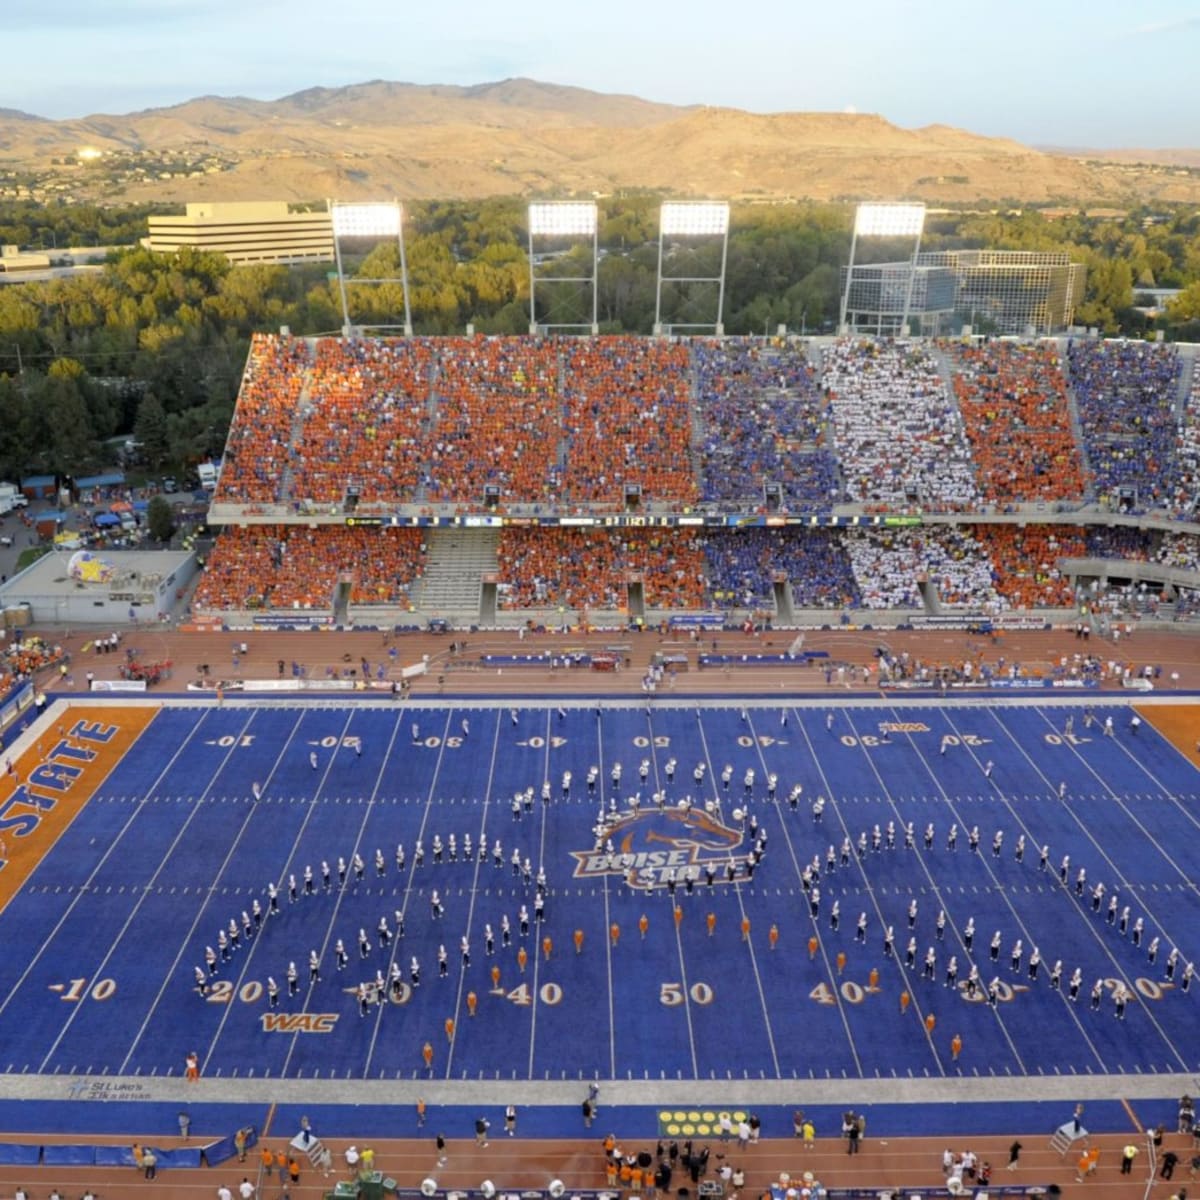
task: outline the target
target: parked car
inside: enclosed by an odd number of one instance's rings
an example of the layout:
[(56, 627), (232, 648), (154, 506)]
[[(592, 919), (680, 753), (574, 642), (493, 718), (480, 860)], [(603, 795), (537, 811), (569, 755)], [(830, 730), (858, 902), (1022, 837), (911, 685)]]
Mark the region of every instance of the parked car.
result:
[(162, 489), (164, 493), (171, 494), (178, 493), (179, 487), (177, 480), (173, 477), (164, 477), (162, 483)]

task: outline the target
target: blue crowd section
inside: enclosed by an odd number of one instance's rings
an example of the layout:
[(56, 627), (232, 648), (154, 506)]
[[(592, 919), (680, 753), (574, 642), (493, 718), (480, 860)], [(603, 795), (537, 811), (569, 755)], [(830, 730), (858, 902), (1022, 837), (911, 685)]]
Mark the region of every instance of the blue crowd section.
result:
[[(1129, 709), (1111, 707), (1116, 737), (1084, 723), (1085, 707), (944, 702), (928, 706), (872, 702), (818, 709), (615, 705), (559, 711), (554, 707), (190, 707), (163, 709), (0, 916), (0, 944), (29, 948), (0, 959), (0, 1072), (180, 1076), (193, 1050), (205, 1076), (302, 1079), (655, 1081), (814, 1080), (1173, 1073), (1198, 1069), (1197, 998), (1185, 966), (1200, 955), (1197, 771), (1147, 720), (1132, 734)], [(268, 916), (210, 975), (205, 950), (257, 900)], [(399, 977), (380, 1003), (359, 1004), (358, 985), (390, 980), (394, 963)], [(545, 920), (534, 920), (537, 870), (546, 872)], [(972, 964), (997, 1003), (965, 987)], [(755, 828), (766, 838), (761, 862), (748, 877)], [(819, 904), (803, 886), (811, 863), (819, 865)], [(270, 916), (267, 885), (279, 887), (279, 913)], [(203, 998), (194, 987), (197, 966), (212, 986)], [(1091, 910), (1095, 884), (1106, 885), (1101, 912)], [(1082, 982), (1077, 1000), (1067, 994), (1076, 967)], [(310, 983), (310, 953), (316, 952), (321, 980)], [(344, 970), (334, 962), (338, 938), (348, 953)], [(269, 979), (279, 987), (278, 1008), (268, 1006)]]

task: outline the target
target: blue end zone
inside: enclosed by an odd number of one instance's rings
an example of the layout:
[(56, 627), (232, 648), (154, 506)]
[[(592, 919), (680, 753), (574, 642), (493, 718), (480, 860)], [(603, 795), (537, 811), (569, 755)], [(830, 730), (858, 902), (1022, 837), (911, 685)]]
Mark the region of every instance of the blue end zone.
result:
[[(178, 1076), (193, 1049), (206, 1077), (338, 1079), (693, 1082), (706, 1094), (734, 1081), (806, 1081), (1179, 1073), (1198, 1069), (1195, 993), (1182, 989), (1184, 964), (1200, 956), (1200, 846), (1196, 769), (1148, 724), (1131, 737), (1127, 709), (1113, 708), (1118, 737), (1083, 729), (1083, 706), (863, 703), (819, 708), (622, 706), (606, 701), (600, 710), (549, 706), (189, 707), (163, 710), (0, 917), (0, 942), (32, 949), (0, 960), (0, 1072)], [(194, 991), (194, 968), (256, 898), (265, 909), (267, 883), (280, 887), (280, 912), (218, 966), (207, 998)], [(511, 868), (512, 852), (548, 874), (545, 920), (519, 935), (518, 909), (534, 910), (536, 886)], [(354, 989), (395, 965), (400, 984), (361, 1016)], [(995, 1007), (963, 987), (973, 962), (983, 983), (998, 979)], [(337, 887), (337, 858), (364, 857), (363, 879)], [(612, 814), (613, 858), (594, 849), (601, 808)], [(747, 878), (752, 821), (767, 835), (763, 863)], [(801, 875), (816, 858), (821, 896), (815, 917)], [(459, 858), (433, 863), (433, 838), (454, 834)], [(400, 911), (406, 933), (380, 946), (379, 919), (394, 933)], [(530, 788), (534, 799), (514, 818), (512, 796)], [(309, 987), (309, 952), (317, 951), (322, 979)], [(1106, 884), (1102, 913), (1092, 913), (1091, 887)], [(1122, 1021), (1113, 1002), (1118, 985), (1131, 994)], [(1077, 966), (1084, 982), (1074, 1003), (1067, 982)], [(282, 992), (277, 1010), (267, 1005), (268, 976)], [(689, 867), (701, 873), (690, 896), (680, 882)], [(333, 947), (342, 938), (349, 962), (338, 972)], [(314, 895), (302, 895), (305, 865), (315, 872)], [(903, 848), (904, 823), (915, 825), (916, 849)], [(829, 797), (819, 823), (810, 810), (815, 796)], [(896, 955), (884, 954), (883, 931), (891, 924)], [(331, 890), (321, 886), (322, 859), (334, 870)], [(909, 936), (917, 937), (915, 966), (904, 963)], [(967, 849), (968, 830), (979, 826), (978, 854)], [(1072, 886), (1080, 866), (1088, 876), (1082, 897)], [(1171, 947), (1180, 949), (1172, 980), (1165, 969)], [(1037, 846), (1050, 845), (1047, 870), (1039, 870)], [(287, 972), (295, 962), (298, 992), (288, 996)], [(1048, 981), (1056, 959), (1064, 970), (1057, 990)], [(502, 945), (502, 917), (513, 926), (512, 945)], [(988, 952), (994, 930), (1001, 934), (998, 962)], [(796, 783), (804, 790), (794, 811), (786, 799)], [(302, 894), (289, 903), (289, 874)], [(1069, 854), (1068, 887), (1057, 874)], [(1033, 946), (1043, 964), (1030, 976)], [(932, 980), (921, 969), (933, 949)]]

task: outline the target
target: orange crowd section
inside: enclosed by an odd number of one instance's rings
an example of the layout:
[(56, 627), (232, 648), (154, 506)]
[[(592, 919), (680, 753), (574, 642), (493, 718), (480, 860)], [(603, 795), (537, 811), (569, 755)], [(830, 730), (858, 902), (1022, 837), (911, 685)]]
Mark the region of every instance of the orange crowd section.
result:
[(410, 587), (422, 572), (423, 536), (420, 529), (324, 526), (314, 529), (298, 526), (229, 527), (217, 541), (195, 593), (194, 608), (200, 611), (251, 609), (289, 609), (327, 611), (333, 607), (335, 588), (342, 581), (350, 583), (350, 604), (410, 606)]
[(987, 500), (1001, 504), (1026, 501), (1054, 501), (1084, 496), (1086, 489), (1084, 462), (1071, 427), (1067, 382), (1053, 348), (1008, 342), (991, 342), (976, 346), (956, 344), (947, 348), (954, 367), (952, 382), (972, 449), (980, 488)]
[(689, 372), (690, 356), (686, 345), (631, 337), (614, 337), (564, 342), (563, 355), (567, 409), (565, 418), (569, 442), (565, 490), (571, 501), (621, 504), (626, 484), (639, 485), (646, 500), (670, 499), (690, 505), (698, 498), (697, 470), (692, 458), (692, 415)]
[(234, 417), (226, 443), (225, 453), (214, 502), (245, 504), (276, 501), (281, 477), (289, 460), (292, 429), (298, 399), (304, 387), (310, 357), (304, 342), (272, 335), (254, 335)]
[(996, 590), (1016, 608), (1066, 607), (1074, 603), (1069, 581), (1058, 572), (1058, 559), (1085, 557), (1087, 552), (1085, 531), (1081, 527), (1050, 525), (979, 525), (974, 527), (975, 536), (991, 559)]
[(546, 527), (504, 528), (498, 545), (500, 606), (508, 610), (546, 607), (620, 609), (627, 605), (627, 582), (632, 575), (641, 578), (646, 607), (685, 609), (703, 607), (705, 592), (705, 553), (695, 530), (596, 530)]
[(533, 503), (558, 499), (560, 472), (558, 463), (562, 433), (558, 343), (553, 341), (505, 339), (452, 339), (441, 348), (436, 381), (437, 415), (428, 445), (428, 499), (441, 502), (480, 503), (487, 484), (501, 488), (501, 501)]
[(293, 500), (326, 503), (342, 503), (351, 482), (363, 503), (394, 500), (398, 496), (413, 496), (420, 479), (423, 427), (428, 411), (435, 344), (425, 339), (348, 341), (321, 338), (318, 343), (292, 456), (293, 474), (290, 495)]

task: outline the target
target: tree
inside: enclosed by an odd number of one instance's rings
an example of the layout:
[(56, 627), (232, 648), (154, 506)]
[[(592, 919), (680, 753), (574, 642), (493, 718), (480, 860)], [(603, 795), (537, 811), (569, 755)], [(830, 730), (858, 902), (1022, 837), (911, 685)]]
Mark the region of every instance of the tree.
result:
[(142, 453), (147, 462), (156, 470), (166, 460), (169, 450), (169, 431), (166, 413), (161, 403), (154, 392), (147, 390), (139, 404), (134, 430), (136, 440), (142, 443)]
[(172, 507), (165, 497), (159, 495), (151, 498), (147, 510), (147, 524), (150, 535), (160, 543), (167, 543), (174, 531), (174, 515)]

